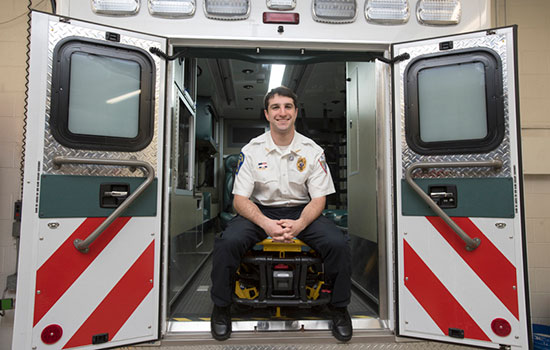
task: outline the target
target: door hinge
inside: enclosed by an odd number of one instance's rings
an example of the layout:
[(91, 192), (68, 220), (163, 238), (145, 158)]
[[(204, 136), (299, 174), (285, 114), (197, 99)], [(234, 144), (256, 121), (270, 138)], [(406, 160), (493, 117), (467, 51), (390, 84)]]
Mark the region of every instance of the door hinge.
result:
[(12, 227), (12, 237), (17, 238), (21, 237), (20, 236), (21, 219), (22, 209), (22, 200), (18, 200), (14, 202), (14, 213)]
[(105, 35), (105, 39), (109, 41), (116, 42), (120, 42), (120, 34), (112, 32), (106, 32)]
[(463, 329), (453, 328), (449, 328), (448, 331), (448, 335), (451, 337), (455, 338), (464, 339), (464, 331)]
[(97, 334), (92, 336), (92, 344), (100, 344), (105, 343), (109, 341), (109, 334), (107, 333), (100, 333), (102, 334)]

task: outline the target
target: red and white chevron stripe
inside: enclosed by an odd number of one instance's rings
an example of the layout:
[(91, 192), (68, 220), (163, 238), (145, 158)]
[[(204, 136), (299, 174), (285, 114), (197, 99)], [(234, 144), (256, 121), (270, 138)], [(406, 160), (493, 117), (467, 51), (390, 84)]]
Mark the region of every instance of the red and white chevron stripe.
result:
[(41, 333), (46, 326), (54, 324), (60, 325), (63, 330), (62, 338), (56, 343), (56, 347), (64, 349), (92, 345), (92, 335), (108, 333), (109, 346), (115, 345), (117, 338), (152, 336), (156, 327), (150, 322), (158, 313), (158, 297), (151, 292), (158, 281), (157, 276), (158, 267), (155, 261), (158, 228), (155, 228), (155, 218), (121, 217), (113, 222), (96, 241), (92, 243), (88, 253), (82, 253), (75, 249), (73, 242), (76, 238), (85, 239), (106, 218), (65, 219), (60, 221), (59, 229), (55, 230), (47, 229), (47, 221), (41, 222), (42, 232), (49, 233), (41, 238), (38, 250), (38, 266), (36, 272), (36, 281), (33, 323), (33, 345), (45, 345), (41, 340)]
[[(505, 344), (520, 345), (520, 317), (518, 287), (518, 270), (515, 257), (521, 257), (520, 253), (515, 251), (516, 239), (521, 239), (520, 235), (514, 232), (513, 219), (497, 220), (507, 224), (505, 228), (498, 228), (494, 225), (497, 219), (456, 217), (452, 219), (471, 237), (481, 238), (481, 245), (472, 252), (465, 250), (465, 243), (438, 217), (405, 217), (400, 227), (407, 227), (400, 241), (400, 256), (402, 267), (400, 277), (405, 287), (400, 289), (401, 324), (405, 332), (420, 332), (424, 333), (428, 330), (440, 340), (448, 340), (449, 328), (464, 330), (465, 343), (491, 342)], [(492, 330), (491, 324), (496, 318), (504, 319), (511, 325), (512, 331), (508, 336), (501, 337)]]

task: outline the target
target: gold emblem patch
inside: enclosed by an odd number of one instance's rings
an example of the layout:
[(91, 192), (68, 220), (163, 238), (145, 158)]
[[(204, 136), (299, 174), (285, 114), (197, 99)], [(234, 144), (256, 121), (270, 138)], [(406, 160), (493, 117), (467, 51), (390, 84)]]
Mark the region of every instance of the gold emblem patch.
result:
[(299, 157), (296, 164), (297, 165), (297, 169), (301, 172), (305, 170), (307, 162), (305, 157)]

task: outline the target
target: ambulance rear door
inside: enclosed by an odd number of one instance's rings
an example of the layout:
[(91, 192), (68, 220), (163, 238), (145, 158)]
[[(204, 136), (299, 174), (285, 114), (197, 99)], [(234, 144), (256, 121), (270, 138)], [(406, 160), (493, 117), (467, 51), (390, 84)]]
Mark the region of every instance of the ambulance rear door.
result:
[(516, 52), (516, 27), (497, 29), (392, 45), (393, 56), (402, 59), (393, 64), (394, 108), (395, 205), (397, 261), (398, 335), (497, 349), (503, 345), (526, 350), (529, 344), (529, 316), (520, 152)]
[(151, 47), (166, 51), (166, 39), (35, 12), (32, 16), (23, 205), (15, 320), (13, 342), (13, 349), (98, 349), (154, 340), (159, 338), (159, 293), (161, 217), (163, 162), (165, 62), (148, 52)]

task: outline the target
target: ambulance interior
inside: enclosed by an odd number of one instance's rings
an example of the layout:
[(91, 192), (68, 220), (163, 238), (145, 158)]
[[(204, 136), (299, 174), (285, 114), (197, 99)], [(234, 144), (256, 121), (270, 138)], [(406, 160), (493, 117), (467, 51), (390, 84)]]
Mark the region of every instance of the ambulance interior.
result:
[[(384, 255), (385, 247), (383, 229), (379, 228), (380, 202), (377, 177), (377, 163), (375, 93), (375, 71), (374, 54), (343, 52), (264, 51), (227, 49), (192, 49), (186, 49), (185, 58), (173, 60), (173, 83), (172, 144), (169, 232), (168, 305), (167, 316), (170, 332), (189, 331), (191, 323), (201, 325), (198, 329), (208, 331), (211, 310), (210, 289), (211, 254), (215, 235), (221, 232), (232, 209), (227, 197), (230, 192), (232, 169), (226, 166), (229, 157), (236, 158), (241, 148), (252, 138), (269, 129), (263, 111), (263, 99), (272, 78), (271, 84), (288, 86), (297, 93), (299, 100), (296, 130), (311, 138), (324, 148), (337, 193), (328, 196), (325, 214), (350, 235), (352, 251), (352, 299), (348, 309), (353, 319), (355, 329), (381, 329), (387, 316)], [(298, 322), (284, 322), (283, 329), (328, 329), (326, 321), (303, 325), (302, 320), (330, 320), (328, 309), (321, 307), (309, 309), (235, 307), (233, 311), (234, 322), (265, 320), (269, 321), (294, 320)], [(246, 326), (237, 328), (247, 330)]]

